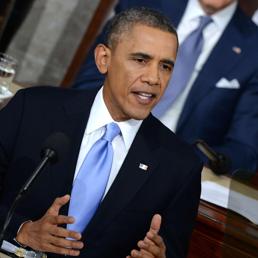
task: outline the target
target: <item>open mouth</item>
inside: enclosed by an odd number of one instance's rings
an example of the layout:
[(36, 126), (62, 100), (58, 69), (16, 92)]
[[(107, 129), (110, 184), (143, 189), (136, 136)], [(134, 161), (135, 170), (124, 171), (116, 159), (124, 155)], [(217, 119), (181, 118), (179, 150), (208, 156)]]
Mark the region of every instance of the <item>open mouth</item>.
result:
[(136, 97), (139, 103), (140, 102), (142, 104), (147, 104), (151, 103), (156, 96), (155, 94), (143, 92), (133, 92)]

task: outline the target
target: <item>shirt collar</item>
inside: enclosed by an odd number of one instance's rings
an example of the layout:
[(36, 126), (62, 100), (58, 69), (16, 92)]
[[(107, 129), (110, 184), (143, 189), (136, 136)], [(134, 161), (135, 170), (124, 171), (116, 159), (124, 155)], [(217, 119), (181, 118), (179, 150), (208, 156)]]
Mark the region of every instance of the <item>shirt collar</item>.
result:
[(189, 0), (186, 8), (184, 16), (185, 16), (185, 22), (188, 22), (186, 23), (196, 20), (198, 20), (200, 16), (204, 16), (206, 15), (203, 9), (202, 9), (200, 4), (198, 0)]
[[(211, 16), (215, 24), (216, 25), (222, 30), (225, 28), (231, 19), (237, 7), (237, 1), (235, 1), (228, 6), (220, 11), (219, 11), (212, 15)], [(189, 1), (186, 8), (185, 15), (185, 22), (189, 23), (190, 22), (198, 20), (200, 16), (205, 16), (206, 14), (202, 8), (198, 0), (189, 0)]]
[(98, 130), (108, 124), (112, 122), (114, 122), (118, 124), (122, 134), (126, 149), (128, 151), (137, 132), (143, 120), (139, 120), (131, 119), (126, 121), (118, 122), (114, 121), (109, 112), (104, 101), (103, 94), (103, 86), (98, 92), (95, 98), (91, 109), (89, 118), (86, 129), (86, 134), (90, 134), (95, 131)]
[(211, 16), (215, 24), (222, 30), (227, 26), (233, 15), (234, 14), (237, 7), (237, 1), (235, 1), (225, 8), (220, 11), (217, 12)]

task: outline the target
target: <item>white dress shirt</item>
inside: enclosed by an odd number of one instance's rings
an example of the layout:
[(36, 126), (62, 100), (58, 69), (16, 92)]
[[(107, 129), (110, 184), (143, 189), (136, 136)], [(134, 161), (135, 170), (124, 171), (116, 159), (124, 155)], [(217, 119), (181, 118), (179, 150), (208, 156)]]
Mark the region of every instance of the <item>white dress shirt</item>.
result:
[(75, 171), (74, 180), (78, 174), (80, 168), (88, 152), (93, 145), (97, 140), (101, 138), (105, 131), (105, 126), (110, 123), (113, 122), (117, 123), (121, 131), (121, 134), (115, 137), (112, 142), (114, 153), (111, 171), (105, 191), (105, 196), (118, 173), (127, 154), (138, 130), (143, 120), (137, 120), (131, 119), (126, 121), (120, 122), (114, 121), (109, 112), (105, 104), (103, 97), (103, 88), (101, 88), (97, 94), (91, 109), (88, 121), (81, 144), (79, 154)]
[(253, 15), (252, 18), (253, 22), (257, 24), (255, 25), (258, 25), (258, 8)]
[[(203, 30), (204, 42), (203, 49), (195, 65), (194, 70), (184, 90), (178, 97), (167, 111), (159, 118), (162, 123), (170, 129), (175, 132), (179, 118), (188, 95), (194, 82), (207, 59), (210, 53), (218, 41), (222, 34), (232, 17), (235, 11), (237, 6), (237, 2), (234, 2), (222, 10), (216, 13), (211, 16), (213, 21)], [(180, 45), (188, 35), (199, 26), (199, 17), (206, 15), (200, 4), (198, 0), (189, 0), (186, 8), (177, 30), (179, 39)]]

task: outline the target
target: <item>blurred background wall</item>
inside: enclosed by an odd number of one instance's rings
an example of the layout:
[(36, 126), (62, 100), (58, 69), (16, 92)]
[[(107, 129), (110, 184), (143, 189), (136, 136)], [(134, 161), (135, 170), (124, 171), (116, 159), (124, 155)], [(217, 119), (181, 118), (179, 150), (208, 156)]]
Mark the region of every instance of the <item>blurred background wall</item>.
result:
[[(78, 67), (79, 59), (83, 59), (87, 51), (87, 47), (83, 50), (81, 46), (77, 48), (81, 42), (84, 47), (97, 35), (92, 31), (95, 27), (98, 32), (101, 19), (105, 20), (106, 16), (109, 12), (108, 7), (113, 5), (119, 0), (28, 0), (24, 1), (18, 0), (0, 0), (0, 51), (5, 52), (15, 57), (19, 63), (17, 74), (15, 80), (20, 84), (27, 85), (40, 85), (45, 84), (56, 85), (60, 85), (74, 56), (77, 61), (71, 63)], [(239, 0), (241, 6), (247, 14), (252, 15), (253, 11), (258, 7), (258, 0)], [(73, 65), (72, 73), (67, 75), (65, 86), (69, 86), (75, 68)], [(96, 18), (87, 33), (86, 32), (93, 16)], [(102, 9), (97, 9), (98, 5), (102, 5)], [(7, 19), (7, 27), (3, 26)], [(77, 49), (81, 50), (75, 55)], [(10, 36), (14, 35), (10, 41)], [(9, 11), (11, 15), (7, 15)], [(97, 12), (99, 14), (94, 16)]]
[(6, 50), (7, 53), (15, 57), (18, 61), (19, 65), (17, 70), (16, 81), (22, 84), (37, 85), (47, 84), (54, 85), (59, 85), (62, 80), (69, 65), (93, 15), (99, 3), (99, 0), (43, 0), (34, 0), (24, 20)]

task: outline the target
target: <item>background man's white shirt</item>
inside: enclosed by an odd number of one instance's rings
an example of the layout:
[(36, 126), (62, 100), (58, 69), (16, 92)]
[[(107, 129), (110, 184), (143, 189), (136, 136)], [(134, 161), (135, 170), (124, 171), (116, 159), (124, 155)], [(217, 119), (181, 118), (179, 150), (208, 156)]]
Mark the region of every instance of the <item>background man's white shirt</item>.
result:
[[(193, 84), (203, 66), (208, 58), (210, 53), (220, 38), (225, 29), (232, 17), (237, 7), (237, 2), (234, 2), (227, 7), (211, 16), (213, 20), (203, 31), (204, 43), (203, 50), (199, 57), (197, 61), (193, 72), (185, 88), (178, 98), (174, 102), (171, 106), (159, 119), (163, 124), (174, 132), (176, 131), (177, 124), (185, 102)], [(188, 35), (199, 26), (199, 17), (205, 15), (206, 15), (200, 4), (198, 0), (189, 0), (183, 16), (180, 22), (177, 30), (179, 39), (180, 45)]]
[(258, 8), (255, 13), (253, 15), (252, 19), (258, 26)]

